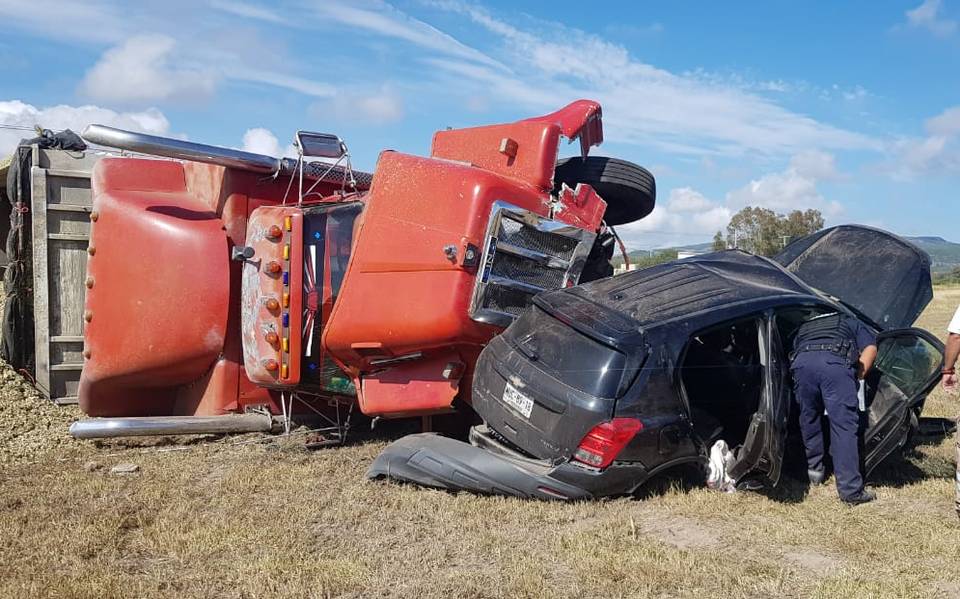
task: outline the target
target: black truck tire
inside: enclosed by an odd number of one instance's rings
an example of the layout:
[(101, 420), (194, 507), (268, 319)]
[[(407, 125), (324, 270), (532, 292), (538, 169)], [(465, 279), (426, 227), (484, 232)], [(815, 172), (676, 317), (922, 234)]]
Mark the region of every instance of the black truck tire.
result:
[(656, 193), (655, 178), (647, 169), (627, 161), (613, 158), (589, 156), (587, 158), (575, 157), (558, 160), (554, 176), (555, 192), (559, 191), (561, 184), (565, 184), (574, 189), (579, 182), (589, 184), (608, 203), (604, 221), (608, 225), (613, 226), (625, 224), (639, 220), (650, 214), (655, 207)]

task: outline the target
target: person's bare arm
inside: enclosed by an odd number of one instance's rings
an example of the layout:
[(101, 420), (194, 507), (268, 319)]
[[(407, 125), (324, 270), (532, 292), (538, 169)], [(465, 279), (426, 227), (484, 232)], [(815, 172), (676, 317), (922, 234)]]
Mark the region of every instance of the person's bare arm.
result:
[(949, 391), (955, 391), (958, 386), (958, 378), (954, 370), (956, 362), (960, 353), (960, 334), (954, 333), (949, 333), (946, 344), (941, 382), (944, 388)]
[(860, 354), (858, 368), (858, 378), (863, 379), (873, 366), (877, 355), (878, 350), (876, 345), (869, 345), (862, 350)]

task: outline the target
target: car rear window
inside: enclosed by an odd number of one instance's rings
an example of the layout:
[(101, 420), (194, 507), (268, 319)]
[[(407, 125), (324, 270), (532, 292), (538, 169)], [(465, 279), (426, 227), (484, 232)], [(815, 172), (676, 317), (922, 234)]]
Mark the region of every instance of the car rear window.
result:
[(533, 308), (511, 325), (506, 333), (507, 340), (537, 367), (569, 386), (597, 397), (606, 398), (616, 398), (620, 393), (627, 366), (627, 360), (624, 354), (584, 335), (551, 316), (540, 308)]

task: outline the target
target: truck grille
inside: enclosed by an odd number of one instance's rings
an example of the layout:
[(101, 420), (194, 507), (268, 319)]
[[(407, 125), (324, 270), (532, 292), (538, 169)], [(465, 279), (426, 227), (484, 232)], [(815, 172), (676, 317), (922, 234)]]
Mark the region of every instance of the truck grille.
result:
[(470, 315), (475, 320), (505, 327), (528, 308), (534, 295), (543, 291), (557, 289), (576, 283), (595, 237), (595, 233), (549, 219), (505, 202), (496, 202), (493, 208), (485, 242), (480, 271), (474, 291)]

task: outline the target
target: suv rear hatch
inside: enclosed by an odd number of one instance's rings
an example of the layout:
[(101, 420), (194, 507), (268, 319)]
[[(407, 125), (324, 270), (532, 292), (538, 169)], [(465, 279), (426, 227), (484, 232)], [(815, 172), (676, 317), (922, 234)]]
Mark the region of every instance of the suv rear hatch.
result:
[(519, 319), (484, 349), (478, 362), (473, 385), (473, 407), (493, 431), (509, 444), (536, 458), (559, 461), (570, 458), (586, 434), (596, 425), (612, 418), (617, 399), (632, 381), (642, 364), (642, 358), (619, 349), (604, 334), (590, 334), (581, 319), (576, 328), (561, 320), (563, 313), (554, 311), (548, 297), (559, 295), (552, 293), (537, 298), (533, 309)]
[(840, 300), (870, 320), (882, 330), (910, 327), (932, 298), (929, 256), (910, 242), (888, 232), (860, 225), (842, 225), (823, 230), (793, 242), (773, 259), (811, 286)]

